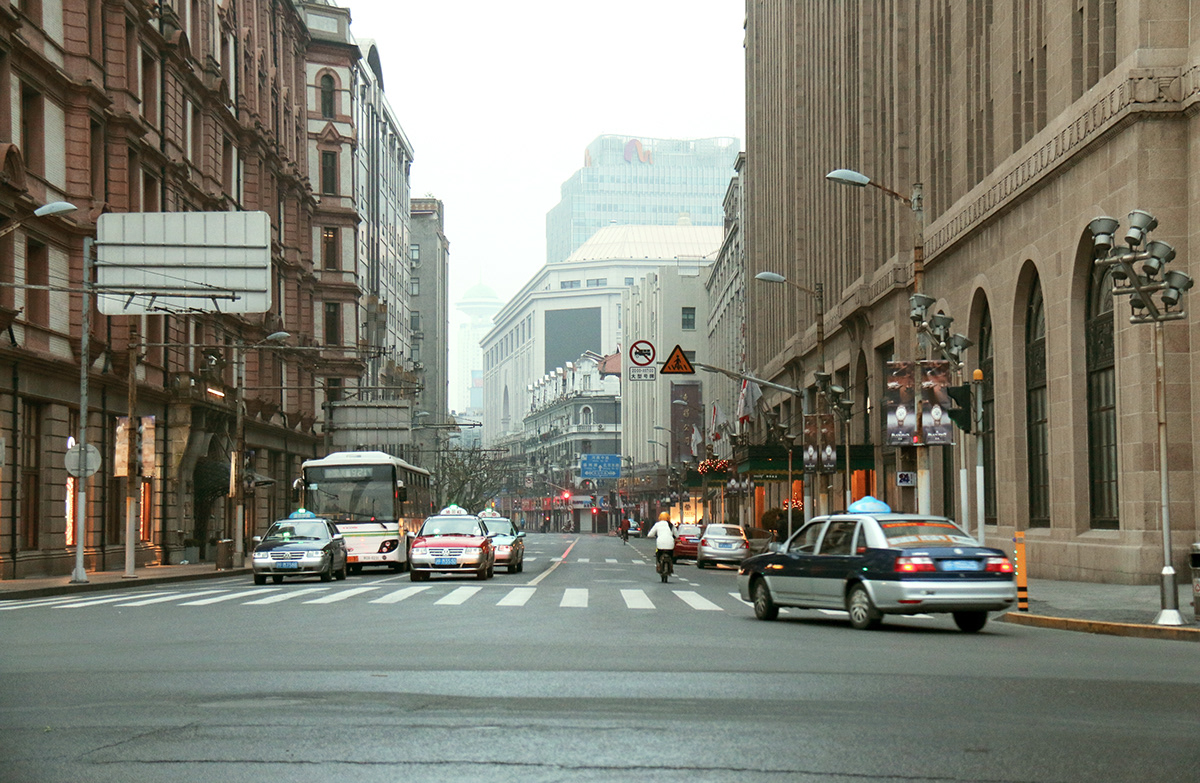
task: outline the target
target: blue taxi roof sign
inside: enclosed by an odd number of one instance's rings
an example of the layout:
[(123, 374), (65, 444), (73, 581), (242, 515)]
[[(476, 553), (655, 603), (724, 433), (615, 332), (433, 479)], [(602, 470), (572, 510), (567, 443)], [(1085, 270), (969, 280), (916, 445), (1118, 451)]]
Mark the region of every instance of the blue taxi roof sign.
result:
[(872, 496), (868, 495), (851, 504), (847, 510), (852, 513), (891, 513), (892, 510), (888, 504)]
[(288, 515), (288, 519), (313, 519), (318, 518), (316, 514), (303, 508), (301, 508)]

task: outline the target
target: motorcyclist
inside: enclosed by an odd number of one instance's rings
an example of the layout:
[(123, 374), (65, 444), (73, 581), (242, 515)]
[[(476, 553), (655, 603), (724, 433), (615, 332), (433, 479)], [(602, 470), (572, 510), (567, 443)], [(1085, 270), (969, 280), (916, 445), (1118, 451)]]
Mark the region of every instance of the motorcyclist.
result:
[(647, 534), (647, 538), (654, 538), (656, 550), (656, 563), (663, 557), (669, 558), (673, 561), (677, 533), (674, 526), (671, 522), (669, 513), (664, 511), (659, 514), (658, 520), (651, 528)]

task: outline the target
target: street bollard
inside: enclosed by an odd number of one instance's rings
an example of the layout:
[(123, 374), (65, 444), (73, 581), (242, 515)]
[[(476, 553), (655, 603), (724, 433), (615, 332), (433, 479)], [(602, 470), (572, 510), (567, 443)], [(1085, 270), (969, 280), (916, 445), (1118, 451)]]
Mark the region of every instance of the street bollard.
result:
[(1018, 611), (1029, 612), (1026, 568), (1025, 535), (1023, 531), (1016, 531), (1014, 538), (1015, 545), (1014, 554), (1014, 567), (1016, 582)]

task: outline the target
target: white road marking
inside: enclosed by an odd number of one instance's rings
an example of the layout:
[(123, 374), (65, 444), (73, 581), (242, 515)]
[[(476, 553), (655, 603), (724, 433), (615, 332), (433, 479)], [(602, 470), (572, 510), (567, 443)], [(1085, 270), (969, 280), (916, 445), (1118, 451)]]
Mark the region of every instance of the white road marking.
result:
[[(230, 593), (232, 594), (217, 596), (196, 601), (191, 601), (181, 604), (181, 606), (199, 606), (208, 605), (230, 600), (252, 596), (263, 592), (259, 590), (257, 591)], [(279, 588), (267, 588), (273, 590), (281, 588)]]
[[(323, 587), (310, 587), (278, 594), (255, 600), (245, 602), (243, 605), (268, 605), (277, 603), (315, 592), (322, 592), (328, 589)], [(270, 588), (274, 590), (281, 588)]]
[(724, 611), (721, 607), (714, 603), (702, 597), (697, 593), (693, 591), (688, 591), (674, 590), (674, 594), (694, 609), (704, 611)]
[(483, 588), (475, 586), (476, 587), (461, 587), (457, 588), (453, 591), (435, 602), (438, 605), (460, 605), (479, 592)]
[(337, 602), (345, 600), (353, 596), (378, 589), (376, 586), (366, 586), (341, 591), (320, 598), (303, 602), (307, 604), (325, 604)]
[(656, 607), (643, 590), (637, 589), (622, 589), (621, 594), (628, 609), (653, 609)]
[(611, 564), (615, 564), (619, 561), (615, 558), (606, 558), (605, 562)]
[(111, 603), (130, 600), (131, 596), (127, 594), (123, 594), (119, 596), (88, 600), (56, 605), (52, 607), (56, 609), (71, 608), (86, 608), (107, 603)]
[(31, 599), (25, 602), (15, 599), (5, 602), (4, 605), (0, 605), (0, 611), (6, 611), (26, 608), (45, 607), (68, 602), (73, 602), (79, 600), (77, 595), (38, 599)]
[(586, 563), (590, 563), (590, 558), (578, 558), (576, 562), (582, 564)]
[(518, 587), (513, 589), (498, 602), (496, 606), (524, 606), (536, 591), (536, 588), (524, 587)]
[(559, 607), (582, 608), (587, 608), (588, 604), (588, 589), (574, 588), (566, 588)]
[(397, 603), (426, 590), (430, 589), (430, 585), (420, 585), (407, 587), (369, 601), (369, 603), (378, 604), (388, 604)]

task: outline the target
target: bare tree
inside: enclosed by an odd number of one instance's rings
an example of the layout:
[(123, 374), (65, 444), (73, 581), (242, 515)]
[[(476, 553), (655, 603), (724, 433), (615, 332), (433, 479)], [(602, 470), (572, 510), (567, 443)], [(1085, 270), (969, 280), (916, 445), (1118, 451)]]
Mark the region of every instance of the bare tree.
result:
[(454, 503), (472, 513), (477, 513), (505, 487), (512, 471), (504, 450), (475, 448), (451, 448), (442, 453), (436, 473), (437, 485), (437, 503), (440, 508)]

